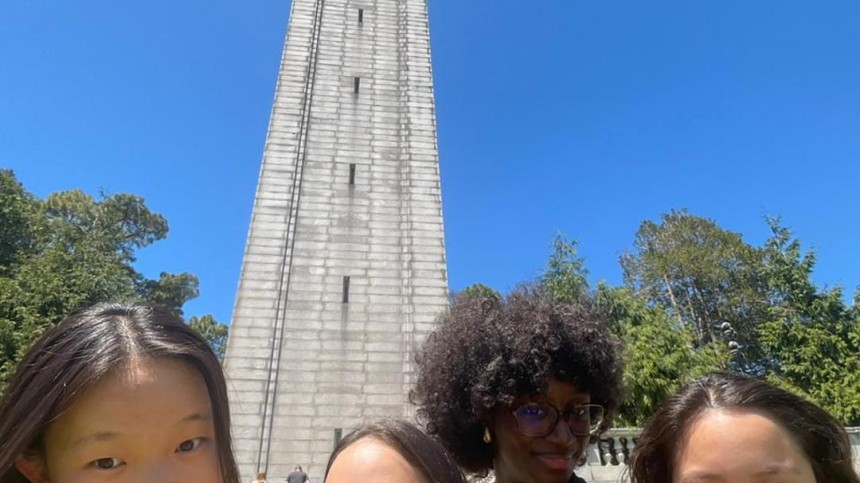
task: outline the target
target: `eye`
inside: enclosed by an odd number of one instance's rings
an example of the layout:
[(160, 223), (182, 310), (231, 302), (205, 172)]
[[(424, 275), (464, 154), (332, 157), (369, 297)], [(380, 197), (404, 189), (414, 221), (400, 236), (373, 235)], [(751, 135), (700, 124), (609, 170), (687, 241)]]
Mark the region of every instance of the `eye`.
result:
[(103, 470), (109, 470), (114, 469), (122, 465), (123, 461), (117, 458), (101, 458), (93, 461), (90, 465), (98, 469)]
[(522, 417), (530, 419), (541, 419), (547, 417), (548, 411), (546, 407), (542, 405), (531, 404), (529, 405), (525, 405), (519, 408), (518, 412), (520, 415)]
[(574, 417), (578, 419), (589, 419), (590, 412), (587, 407), (575, 407), (571, 410), (570, 414)]
[(199, 447), (202, 443), (202, 438), (194, 438), (185, 441), (179, 444), (176, 450), (177, 453), (185, 453), (193, 451)]

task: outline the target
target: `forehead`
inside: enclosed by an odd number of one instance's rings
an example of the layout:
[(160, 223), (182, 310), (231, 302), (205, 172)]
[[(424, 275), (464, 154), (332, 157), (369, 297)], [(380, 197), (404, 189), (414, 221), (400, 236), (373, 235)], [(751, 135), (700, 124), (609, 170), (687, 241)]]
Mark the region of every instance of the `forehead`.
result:
[(767, 416), (756, 412), (719, 409), (713, 409), (705, 412), (691, 423), (681, 444), (674, 472), (678, 482), (708, 482), (739, 481), (751, 478), (765, 478), (760, 481), (771, 481), (766, 479), (769, 475), (778, 475), (782, 481), (797, 482), (815, 482), (808, 459), (789, 432)]
[(365, 436), (342, 450), (334, 460), (325, 481), (332, 483), (358, 483), (366, 481), (371, 474), (374, 482), (388, 483), (427, 483), (425, 476), (411, 464), (395, 449), (387, 443), (373, 436)]
[(75, 399), (71, 406), (49, 427), (47, 437), (57, 443), (71, 445), (80, 434), (95, 431), (106, 431), (137, 434), (159, 429), (168, 424), (173, 424), (194, 412), (211, 413), (210, 401), (204, 380), (198, 372), (181, 361), (158, 359), (136, 359), (112, 371), (86, 392)]
[(554, 379), (550, 379), (547, 384), (546, 389), (543, 394), (531, 395), (522, 395), (520, 399), (523, 401), (546, 402), (561, 407), (571, 402), (586, 403), (590, 402), (590, 394), (580, 391), (574, 383)]

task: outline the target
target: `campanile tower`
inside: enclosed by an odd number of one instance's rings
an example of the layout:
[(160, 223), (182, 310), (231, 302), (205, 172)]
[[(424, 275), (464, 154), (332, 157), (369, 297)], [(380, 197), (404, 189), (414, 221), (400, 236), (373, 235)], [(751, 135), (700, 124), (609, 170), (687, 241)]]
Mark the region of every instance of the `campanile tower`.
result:
[(256, 194), (225, 362), (230, 392), (235, 446), (244, 482), (265, 470), (271, 482), (281, 480), (299, 463), (315, 479), (321, 479), (326, 461), (337, 439), (361, 423), (384, 418), (412, 418), (406, 395), (414, 379), (412, 360), (416, 348), (447, 304), (447, 283), (430, 48), (426, 0), (293, 0), (290, 19)]

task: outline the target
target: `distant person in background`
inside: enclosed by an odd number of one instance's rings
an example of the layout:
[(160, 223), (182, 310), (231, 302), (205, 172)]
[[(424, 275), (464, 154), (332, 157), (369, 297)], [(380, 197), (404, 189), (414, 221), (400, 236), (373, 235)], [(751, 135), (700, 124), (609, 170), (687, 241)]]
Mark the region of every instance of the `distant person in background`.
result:
[(302, 467), (298, 464), (293, 471), (286, 477), (285, 483), (304, 483), (309, 481), (308, 475), (302, 471)]
[(256, 479), (253, 480), (252, 483), (267, 483), (266, 474), (265, 472), (261, 472), (257, 474)]
[(629, 468), (632, 483), (731, 483), (754, 482), (804, 483), (860, 483), (860, 479), (853, 468), (850, 442), (842, 425), (822, 409), (800, 397), (758, 379), (736, 374), (719, 373), (705, 376), (686, 386), (659, 409), (645, 425), (634, 449)]
[(621, 402), (622, 388), (622, 366), (619, 341), (608, 332), (608, 324), (588, 301), (569, 304), (557, 302), (538, 288), (524, 286), (502, 300), (459, 297), (426, 340), (417, 356), (418, 379), (410, 399), (417, 404), (419, 417), (426, 422), (428, 433), (438, 439), (465, 470), (497, 483), (555, 483), (584, 482), (573, 471), (585, 461), (585, 451), (590, 441), (608, 428)]
[(338, 443), (329, 460), (324, 483), (465, 483), (466, 480), (454, 460), (441, 445), (412, 424), (402, 421), (385, 421), (362, 427), (346, 436)]

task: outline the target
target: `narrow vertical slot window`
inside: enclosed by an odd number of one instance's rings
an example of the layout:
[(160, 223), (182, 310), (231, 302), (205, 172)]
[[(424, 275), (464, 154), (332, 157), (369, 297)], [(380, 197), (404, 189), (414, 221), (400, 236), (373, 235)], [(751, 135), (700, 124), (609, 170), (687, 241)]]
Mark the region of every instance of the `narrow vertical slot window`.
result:
[(360, 88), (361, 78), (359, 77), (354, 77), (354, 94), (359, 94)]
[(350, 276), (345, 276), (343, 277), (342, 300), (342, 304), (348, 304), (349, 302)]
[(356, 164), (353, 163), (349, 165), (349, 185), (354, 187), (355, 183), (356, 169)]
[(358, 11), (358, 24), (359, 26), (363, 26), (364, 18), (364, 10), (363, 8), (359, 8)]

